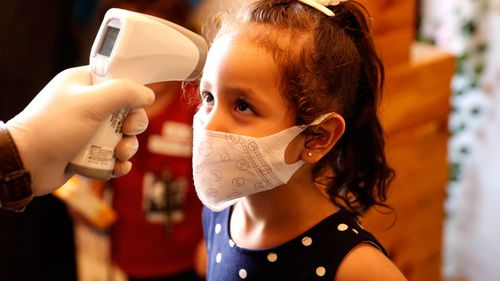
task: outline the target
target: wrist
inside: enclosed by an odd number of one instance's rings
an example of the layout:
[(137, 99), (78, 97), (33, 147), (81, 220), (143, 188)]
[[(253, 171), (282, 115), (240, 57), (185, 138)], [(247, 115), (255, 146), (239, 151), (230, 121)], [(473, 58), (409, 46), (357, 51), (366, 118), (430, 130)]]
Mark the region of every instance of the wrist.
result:
[(16, 211), (22, 211), (31, 200), (32, 199), (31, 180), (30, 173), (25, 169), (15, 143), (6, 126), (3, 122), (0, 121), (0, 207)]

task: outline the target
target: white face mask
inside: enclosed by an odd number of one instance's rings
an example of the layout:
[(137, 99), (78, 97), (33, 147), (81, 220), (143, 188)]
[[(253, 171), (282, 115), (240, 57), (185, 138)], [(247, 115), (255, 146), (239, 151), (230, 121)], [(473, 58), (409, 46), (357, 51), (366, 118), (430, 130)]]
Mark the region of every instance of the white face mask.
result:
[[(204, 129), (197, 115), (195, 115), (193, 125), (194, 130), (193, 137), (193, 176), (195, 186), (198, 196), (204, 205), (214, 211), (220, 211), (232, 205), (240, 198), (271, 189), (287, 183), (295, 172), (303, 165), (304, 161), (300, 160), (292, 164), (286, 164), (284, 159), (285, 151), (289, 143), (310, 125), (295, 126), (269, 136), (258, 138), (235, 134), (212, 131)], [(316, 125), (325, 119), (327, 115), (323, 115), (311, 124)]]

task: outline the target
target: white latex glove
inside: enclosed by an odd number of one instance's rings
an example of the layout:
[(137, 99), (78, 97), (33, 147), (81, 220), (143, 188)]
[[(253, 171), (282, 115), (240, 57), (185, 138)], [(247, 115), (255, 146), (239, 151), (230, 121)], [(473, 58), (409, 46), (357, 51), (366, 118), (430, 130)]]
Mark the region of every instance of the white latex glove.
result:
[(117, 159), (114, 169), (114, 176), (120, 176), (129, 172), (132, 164), (127, 160), (135, 154), (138, 148), (138, 142), (135, 135), (141, 133), (147, 128), (148, 120), (143, 107), (149, 105), (154, 101), (154, 93), (146, 87), (127, 79), (120, 79), (110, 80), (97, 85), (91, 85), (90, 67), (85, 66), (66, 70), (55, 76), (21, 113), (6, 123), (18, 149), (25, 168), (31, 173), (33, 194), (42, 195), (50, 192), (64, 184), (72, 175), (65, 170), (67, 165), (90, 140), (100, 124), (111, 114), (125, 108), (131, 110), (124, 122), (123, 127), (124, 136), (116, 148), (115, 153)]

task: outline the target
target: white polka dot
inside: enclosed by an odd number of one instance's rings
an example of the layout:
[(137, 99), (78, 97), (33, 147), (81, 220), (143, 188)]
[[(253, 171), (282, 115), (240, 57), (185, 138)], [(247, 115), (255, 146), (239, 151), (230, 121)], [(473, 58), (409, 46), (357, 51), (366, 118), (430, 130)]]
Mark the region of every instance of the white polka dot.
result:
[(302, 240), (302, 244), (305, 246), (310, 246), (312, 243), (312, 238), (307, 236), (305, 237), (303, 237)]
[(220, 233), (221, 229), (221, 224), (216, 224), (215, 229), (215, 233), (218, 234)]
[(219, 252), (216, 256), (216, 262), (219, 263), (220, 263), (222, 258), (222, 254), (220, 253)]
[(339, 224), (337, 228), (339, 231), (344, 231), (348, 229), (348, 226), (347, 225), (342, 223), (343, 224)]
[(353, 227), (352, 231), (356, 234), (360, 233), (355, 229)]
[(269, 262), (273, 262), (277, 261), (278, 256), (277, 255), (276, 253), (269, 253), (267, 256), (267, 258)]
[(240, 269), (239, 272), (239, 277), (242, 279), (246, 279), (247, 275), (247, 271), (244, 269)]
[(321, 277), (325, 275), (326, 271), (327, 270), (323, 267), (320, 267), (316, 268), (316, 275)]
[(229, 241), (228, 242), (230, 247), (234, 247), (235, 244), (233, 240), (229, 239)]

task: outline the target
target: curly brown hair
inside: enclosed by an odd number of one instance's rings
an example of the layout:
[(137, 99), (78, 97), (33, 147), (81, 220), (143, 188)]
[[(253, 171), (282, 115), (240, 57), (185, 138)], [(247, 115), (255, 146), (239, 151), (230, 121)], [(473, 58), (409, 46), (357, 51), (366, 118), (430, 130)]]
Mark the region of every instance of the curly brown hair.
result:
[(258, 0), (241, 7), (237, 13), (224, 13), (218, 16), (215, 28), (205, 33), (214, 40), (221, 36), (239, 32), (239, 26), (251, 24), (251, 29), (244, 30), (255, 45), (269, 51), (280, 68), (280, 89), (293, 107), (297, 125), (308, 124), (323, 114), (334, 111), (342, 115), (346, 123), (346, 130), (334, 148), (317, 163), (313, 170), (313, 179), (326, 186), (326, 192), (333, 203), (343, 207), (358, 215), (375, 205), (385, 206), (387, 189), (395, 174), (387, 162), (384, 149), (385, 141), (382, 127), (376, 112), (381, 98), (384, 76), (384, 66), (376, 52), (367, 19), (367, 10), (356, 1), (348, 1), (329, 7), (336, 15), (330, 17), (296, 0)]

